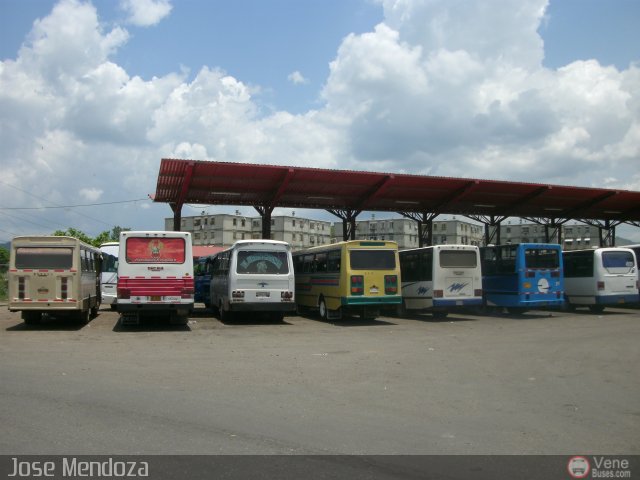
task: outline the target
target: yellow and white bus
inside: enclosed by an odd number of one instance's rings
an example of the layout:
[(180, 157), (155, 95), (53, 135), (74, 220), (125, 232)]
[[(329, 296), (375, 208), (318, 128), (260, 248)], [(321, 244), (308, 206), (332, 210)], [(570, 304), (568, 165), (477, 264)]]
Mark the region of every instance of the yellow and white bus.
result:
[(306, 308), (317, 309), (323, 319), (340, 319), (345, 314), (357, 313), (363, 318), (374, 318), (379, 315), (382, 307), (401, 304), (402, 300), (400, 289), (401, 282), (397, 243), (390, 241), (382, 241), (356, 240), (315, 247), (293, 253), (296, 279), (296, 301), (299, 311)]
[(20, 311), (24, 322), (28, 324), (38, 324), (45, 313), (56, 317), (71, 316), (85, 323), (97, 313), (101, 301), (100, 276), (101, 255), (100, 250), (75, 238), (64, 236), (21, 236), (13, 239), (11, 244), (9, 274), (9, 310), (13, 312)]

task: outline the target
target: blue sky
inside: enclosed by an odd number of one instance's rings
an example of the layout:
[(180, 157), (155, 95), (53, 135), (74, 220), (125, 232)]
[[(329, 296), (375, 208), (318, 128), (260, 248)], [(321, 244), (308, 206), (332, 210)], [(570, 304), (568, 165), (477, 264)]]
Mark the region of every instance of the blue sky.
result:
[[(501, 179), (640, 190), (640, 28), (640, 2), (633, 0), (477, 0), (377, 0), (241, 0), (235, 1), (171, 0), (0, 0), (0, 137), (3, 147), (4, 186), (0, 183), (0, 207), (68, 205), (138, 199), (154, 191), (159, 159), (165, 156), (189, 158)], [(85, 210), (94, 221), (70, 211), (32, 211), (29, 225), (3, 214), (1, 237), (32, 232), (38, 225), (75, 226), (95, 235), (110, 225), (161, 229), (169, 207), (138, 202), (119, 207)], [(70, 189), (68, 179), (84, 168), (94, 172), (83, 184)]]

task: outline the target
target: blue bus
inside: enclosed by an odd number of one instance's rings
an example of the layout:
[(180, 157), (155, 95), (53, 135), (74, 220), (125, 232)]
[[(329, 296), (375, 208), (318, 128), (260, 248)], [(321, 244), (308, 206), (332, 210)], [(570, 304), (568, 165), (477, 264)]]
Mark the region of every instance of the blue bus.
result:
[(564, 287), (563, 258), (561, 248), (558, 244), (534, 243), (522, 243), (481, 247), (483, 303), (488, 307), (506, 307), (510, 313), (520, 313), (530, 309), (545, 307), (561, 307), (564, 302)]
[(194, 302), (204, 303), (208, 309), (210, 305), (210, 294), (211, 272), (211, 263), (214, 256), (206, 256), (194, 258)]

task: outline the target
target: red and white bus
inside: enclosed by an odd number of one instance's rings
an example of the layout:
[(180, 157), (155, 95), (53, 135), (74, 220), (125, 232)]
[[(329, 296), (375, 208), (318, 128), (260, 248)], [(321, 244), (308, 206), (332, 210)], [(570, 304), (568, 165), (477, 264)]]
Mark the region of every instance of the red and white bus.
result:
[(120, 234), (117, 299), (116, 309), (122, 316), (123, 324), (139, 323), (141, 315), (160, 316), (169, 316), (171, 323), (185, 325), (188, 321), (188, 317), (194, 306), (194, 279), (191, 234), (186, 232), (162, 231), (125, 231)]

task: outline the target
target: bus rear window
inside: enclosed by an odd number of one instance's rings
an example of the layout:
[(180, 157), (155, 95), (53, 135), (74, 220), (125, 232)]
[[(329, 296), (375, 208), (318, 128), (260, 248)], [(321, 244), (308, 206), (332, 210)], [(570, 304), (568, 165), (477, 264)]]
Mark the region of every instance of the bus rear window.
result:
[(477, 255), (475, 251), (467, 250), (441, 250), (439, 256), (440, 262), (440, 266), (444, 268), (475, 268), (477, 265)]
[(54, 247), (17, 247), (15, 257), (15, 267), (18, 269), (62, 269), (67, 270), (72, 268), (73, 259), (72, 248)]
[(395, 252), (391, 250), (350, 250), (350, 261), (351, 269), (356, 270), (391, 270), (396, 269)]
[(183, 238), (131, 237), (126, 239), (126, 261), (133, 264), (142, 263), (181, 264), (185, 262), (185, 242)]
[(624, 251), (606, 251), (602, 253), (602, 263), (604, 268), (608, 270), (609, 273), (617, 273), (621, 274), (630, 272), (635, 265), (633, 253)]
[(525, 249), (525, 267), (531, 269), (555, 269), (559, 268), (559, 251), (554, 249)]
[(237, 266), (236, 270), (238, 274), (289, 274), (288, 256), (286, 251), (256, 251), (240, 250), (237, 254)]

